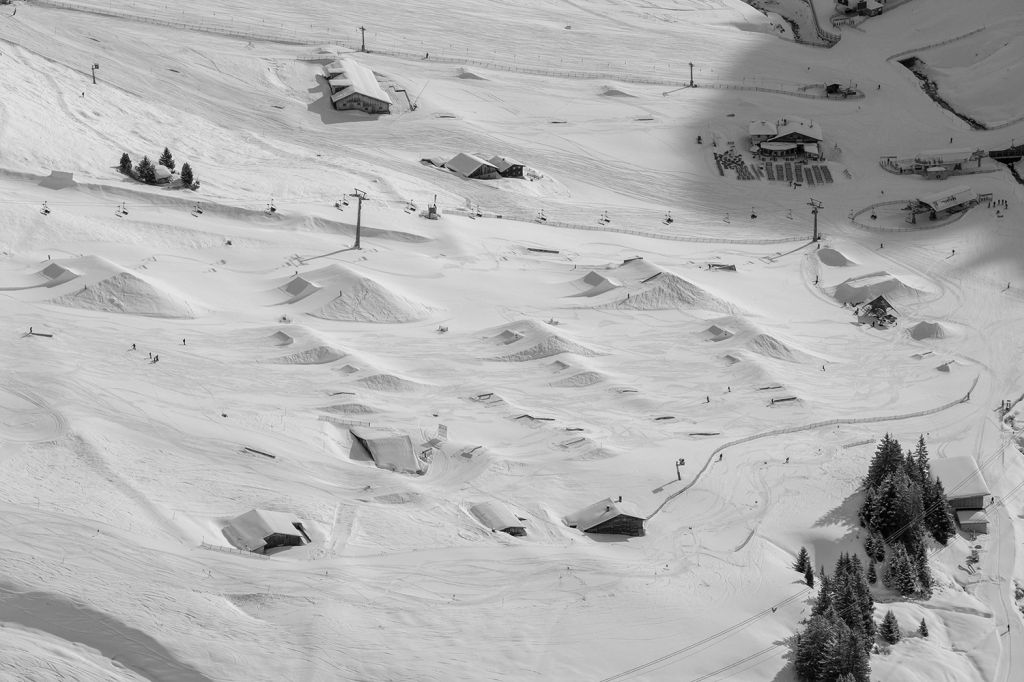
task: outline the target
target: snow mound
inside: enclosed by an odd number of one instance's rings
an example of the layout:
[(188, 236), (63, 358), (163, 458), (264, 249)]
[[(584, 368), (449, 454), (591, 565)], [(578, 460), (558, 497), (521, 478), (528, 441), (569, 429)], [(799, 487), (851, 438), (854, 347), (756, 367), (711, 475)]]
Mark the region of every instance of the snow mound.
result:
[(622, 283), (614, 279), (605, 276), (595, 271), (590, 271), (583, 277), (573, 282), (574, 287), (578, 289), (579, 292), (570, 296), (589, 297), (596, 296), (621, 287)]
[(341, 287), (339, 296), (319, 309), (310, 313), (315, 317), (329, 320), (378, 323), (401, 323), (417, 321), (429, 317), (432, 312), (431, 308), (422, 303), (400, 295), (371, 279), (361, 276)]
[(850, 260), (843, 254), (837, 250), (830, 248), (822, 248), (816, 252), (817, 257), (822, 264), (834, 267), (840, 267), (853, 265), (857, 264), (854, 261)]
[(570, 367), (569, 364), (561, 360), (555, 360), (548, 366), (555, 372), (560, 372)]
[(932, 322), (922, 321), (912, 327), (909, 331), (910, 336), (916, 340), (921, 340), (927, 338), (943, 338), (946, 334), (944, 329), (938, 322)]
[(351, 374), (359, 372), (359, 368), (356, 367), (350, 364), (346, 364), (337, 370), (345, 374)]
[(556, 334), (549, 334), (538, 342), (508, 355), (495, 358), (499, 360), (504, 361), (519, 362), (545, 358), (564, 353), (571, 353), (577, 355), (589, 357), (600, 355), (596, 351)]
[(282, 331), (277, 331), (269, 337), (275, 346), (284, 346), (292, 344), (294, 342), (294, 338), (288, 334)]
[(520, 340), (523, 338), (523, 334), (510, 330), (506, 329), (496, 336), (494, 338), (495, 341), (503, 345), (508, 345)]
[(598, 371), (584, 371), (552, 383), (552, 386), (572, 388), (579, 387), (587, 387), (605, 381), (606, 377)]
[(626, 310), (666, 310), (682, 308), (698, 308), (730, 314), (737, 312), (733, 306), (689, 281), (669, 272), (661, 272), (641, 284), (641, 290), (631, 292), (624, 298), (599, 306), (600, 308)]
[(356, 380), (358, 383), (371, 390), (386, 392), (411, 392), (416, 390), (421, 386), (415, 382), (394, 375), (386, 374), (376, 374)]
[(291, 279), (285, 284), (278, 288), (282, 291), (289, 297), (287, 303), (293, 303), (303, 299), (321, 290), (321, 286), (301, 276), (296, 276)]
[(326, 364), (340, 359), (346, 356), (346, 353), (337, 349), (325, 345), (321, 345), (299, 352), (278, 358), (274, 362), (281, 364)]
[(937, 366), (936, 368), (938, 371), (947, 373), (950, 372), (951, 365), (953, 364), (952, 361), (947, 361)]
[(764, 356), (773, 358), (789, 362), (798, 362), (805, 358), (804, 354), (791, 348), (779, 340), (767, 334), (762, 333), (755, 336), (748, 342), (747, 347), (754, 352)]
[(169, 318), (195, 318), (195, 312), (192, 306), (183, 298), (126, 271), (121, 272), (72, 293), (52, 299), (52, 303), (72, 308)]
[(722, 357), (722, 360), (728, 365), (732, 365), (741, 362), (741, 360), (733, 355), (727, 354)]
[(325, 412), (345, 414), (371, 414), (377, 412), (374, 408), (360, 403), (344, 403), (346, 404), (331, 405), (320, 409)]
[(908, 285), (897, 277), (885, 271), (846, 280), (835, 288), (834, 297), (842, 303), (857, 304), (871, 300), (881, 295), (891, 298), (913, 295), (921, 295), (922, 290)]
[(609, 97), (634, 97), (634, 95), (615, 86), (603, 86), (601, 90), (601, 95)]
[(488, 80), (487, 78), (483, 77), (464, 67), (460, 67), (456, 73), (456, 77), (460, 79), (481, 80)]
[(78, 273), (57, 263), (51, 263), (39, 273), (46, 281), (43, 286), (47, 287), (51, 287), (68, 282), (79, 276)]

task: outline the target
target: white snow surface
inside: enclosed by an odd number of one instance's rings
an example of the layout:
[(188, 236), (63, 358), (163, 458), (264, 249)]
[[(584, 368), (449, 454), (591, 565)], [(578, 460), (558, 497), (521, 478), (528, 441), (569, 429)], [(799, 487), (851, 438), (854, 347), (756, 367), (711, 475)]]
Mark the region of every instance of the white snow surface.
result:
[[(174, 3), (21, 0), (0, 7), (0, 502), (5, 551), (0, 554), (0, 678), (100, 680), (795, 680), (788, 643), (809, 613), (811, 594), (790, 567), (801, 545), (830, 570), (840, 552), (864, 552), (856, 514), (873, 445), (888, 431), (909, 448), (924, 433), (933, 457), (973, 456), (993, 492), (988, 535), (930, 548), (937, 592), (929, 601), (905, 601), (876, 586), (877, 619), (891, 607), (908, 637), (871, 661), (873, 680), (1013, 682), (1024, 668), (1024, 629), (1012, 583), (1024, 580), (1024, 460), (1018, 448), (1024, 361), (1024, 192), (1006, 170), (938, 181), (887, 173), (877, 159), (892, 150), (1001, 148), (1024, 139), (1020, 0), (911, 0), (844, 32), (834, 49), (801, 46), (740, 0), (359, 3), (178, 0)], [(746, 124), (785, 113), (820, 123), (833, 184), (799, 185), (719, 174), (712, 154), (733, 146), (749, 161)], [(394, 102), (391, 115), (369, 119), (331, 110), (320, 67), (356, 52), (365, 26), (365, 63)], [(231, 550), (221, 529), (241, 511), (266, 508), (302, 521), (313, 542), (264, 557)], [(869, 230), (848, 217), (879, 202), (898, 202), (963, 184), (1007, 202), (1000, 215), (983, 203), (951, 223), (906, 225), (897, 204), (881, 207)], [(350, 429), (398, 430), (429, 463), (419, 477), (378, 468), (351, 457)], [(589, 537), (562, 520), (596, 501), (623, 496), (647, 521), (645, 538)], [(199, 190), (140, 184), (116, 172), (120, 154), (157, 159), (165, 146), (202, 181)], [(529, 177), (476, 181), (419, 162), (463, 151), (515, 158), (535, 170)], [(892, 55), (919, 54), (950, 104), (999, 129), (975, 130), (933, 103)], [(490, 499), (525, 517), (526, 537), (491, 532), (465, 510)], [(858, 323), (849, 305), (882, 293), (896, 306), (898, 325), (885, 330)], [(832, 82), (857, 84), (864, 99), (826, 100), (792, 96)], [(820, 251), (811, 242), (811, 198), (819, 202)], [(772, 12), (809, 12), (804, 2), (779, 0)], [(973, 547), (981, 557), (974, 574), (960, 568)], [(832, 0), (814, 0), (826, 22)], [(419, 217), (435, 201), (440, 220)], [(931, 636), (912, 635), (923, 617)]]

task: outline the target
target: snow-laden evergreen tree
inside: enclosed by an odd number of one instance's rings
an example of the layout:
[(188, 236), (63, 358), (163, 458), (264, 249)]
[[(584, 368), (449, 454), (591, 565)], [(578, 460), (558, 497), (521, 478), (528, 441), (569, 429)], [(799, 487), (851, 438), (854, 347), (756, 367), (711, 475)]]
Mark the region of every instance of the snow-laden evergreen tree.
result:
[(191, 187), (194, 181), (192, 168), (188, 162), (183, 164), (180, 173), (181, 183), (187, 187)]
[(802, 574), (806, 571), (807, 567), (810, 563), (809, 555), (805, 547), (802, 546), (798, 554), (796, 561), (793, 566), (794, 570)]
[(120, 158), (119, 167), (120, 172), (126, 175), (132, 175), (132, 162), (127, 152), (124, 152)]
[(797, 635), (796, 645), (794, 655), (794, 667), (799, 678), (807, 682), (818, 682), (826, 679), (827, 670), (826, 665), (827, 654), (834, 649), (838, 641), (838, 619), (831, 619), (827, 613), (812, 615), (803, 631)]
[(854, 630), (841, 621), (835, 625), (836, 640), (831, 650), (826, 651), (826, 658), (824, 662), (825, 677), (821, 678), (821, 682), (831, 681), (850, 675), (855, 682), (869, 682), (870, 678), (869, 651), (870, 645), (866, 646), (860, 635)]
[(925, 508), (925, 524), (931, 536), (942, 545), (946, 545), (950, 538), (956, 535), (956, 526), (952, 516), (941, 480), (936, 479), (934, 483), (930, 484), (926, 493)]
[(144, 156), (140, 161), (136, 167), (136, 174), (139, 180), (149, 183), (155, 182), (155, 168), (148, 156)]
[(166, 146), (158, 161), (159, 165), (161, 165), (167, 168), (171, 171), (175, 171), (175, 163), (172, 155), (169, 149)]
[(809, 563), (804, 571), (804, 575), (805, 583), (810, 587), (814, 587), (814, 573), (813, 568)]
[(896, 543), (892, 548), (883, 577), (883, 583), (888, 587), (898, 592), (902, 595), (907, 596), (914, 594), (917, 590), (916, 579), (916, 571), (912, 564), (905, 548), (901, 543)]
[(924, 618), (922, 616), (918, 630), (918, 633), (921, 637), (926, 638), (928, 637), (928, 629)]
[(871, 488), (877, 486), (887, 474), (890, 474), (903, 467), (903, 456), (900, 444), (887, 432), (877, 447), (864, 482), (866, 487)]
[(868, 583), (872, 585), (876, 584), (877, 580), (876, 562), (875, 562), (874, 558), (871, 558), (869, 564), (867, 575), (867, 579)]
[(923, 434), (919, 436), (914, 455), (914, 459), (920, 474), (920, 480), (927, 481), (930, 479), (930, 463), (927, 449)]
[(879, 629), (879, 634), (884, 641), (890, 644), (895, 644), (903, 637), (897, 620), (891, 609), (886, 614)]

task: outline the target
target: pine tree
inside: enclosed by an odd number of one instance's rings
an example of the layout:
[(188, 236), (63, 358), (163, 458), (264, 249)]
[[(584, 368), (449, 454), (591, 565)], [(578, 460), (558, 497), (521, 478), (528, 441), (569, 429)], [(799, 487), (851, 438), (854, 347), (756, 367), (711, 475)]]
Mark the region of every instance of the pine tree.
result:
[(797, 559), (793, 566), (794, 570), (800, 573), (804, 573), (810, 562), (809, 555), (805, 547), (802, 546), (798, 554)]
[(879, 629), (879, 634), (884, 641), (890, 644), (895, 644), (901, 639), (902, 635), (898, 622), (893, 612), (890, 609), (886, 614)]
[(805, 629), (797, 635), (794, 657), (794, 664), (796, 672), (800, 679), (816, 682), (825, 679), (826, 670), (825, 665), (827, 652), (831, 652), (834, 648), (838, 639), (836, 623), (825, 614), (819, 614), (811, 616)]
[(872, 532), (872, 536), (874, 537), (874, 544), (875, 552), (871, 557), (877, 562), (882, 562), (885, 560), (886, 550), (886, 545), (884, 539), (880, 536)]
[(915, 462), (919, 471), (921, 481), (928, 481), (930, 478), (930, 464), (927, 449), (924, 438), (922, 433), (919, 437), (914, 456)]
[(918, 633), (921, 637), (926, 638), (928, 637), (928, 629), (924, 618), (922, 616), (918, 630)]
[(859, 634), (847, 627), (844, 623), (840, 622), (834, 626), (836, 633), (836, 640), (831, 650), (827, 650), (824, 663), (825, 675), (821, 678), (822, 682), (830, 682), (837, 679), (851, 679), (855, 682), (869, 682), (870, 672), (868, 649)]
[(804, 575), (805, 583), (810, 587), (814, 588), (814, 573), (813, 568), (809, 563), (804, 571)]
[(155, 181), (155, 169), (152, 163), (147, 156), (144, 156), (136, 166), (136, 174), (139, 179), (144, 182), (151, 183)]
[(900, 543), (896, 543), (887, 564), (886, 570), (883, 576), (883, 583), (888, 587), (897, 591), (902, 595), (908, 596), (917, 591), (915, 570), (904, 546)]
[(188, 162), (183, 164), (180, 173), (181, 183), (187, 187), (191, 187), (194, 181), (192, 168)]
[(172, 155), (169, 149), (166, 146), (159, 158), (158, 163), (172, 171), (176, 170), (175, 169), (175, 163)]
[(877, 580), (876, 563), (873, 557), (870, 561), (867, 574), (867, 579), (868, 583), (872, 585), (876, 584)]
[(941, 481), (937, 479), (929, 488), (925, 503), (925, 524), (932, 537), (941, 544), (946, 545), (949, 539), (956, 535), (956, 528)]
[(132, 175), (132, 163), (130, 158), (127, 152), (124, 152), (120, 158), (119, 167), (120, 172), (126, 175)]
[(869, 488), (876, 487), (886, 475), (894, 472), (902, 467), (903, 457), (901, 446), (890, 434), (886, 433), (877, 447), (865, 479), (865, 487)]

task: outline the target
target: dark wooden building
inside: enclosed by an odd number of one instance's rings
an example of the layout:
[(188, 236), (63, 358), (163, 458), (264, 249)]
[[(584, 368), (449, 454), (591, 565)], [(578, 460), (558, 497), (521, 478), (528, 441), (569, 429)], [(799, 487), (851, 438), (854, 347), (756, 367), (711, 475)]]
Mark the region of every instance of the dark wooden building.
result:
[(635, 507), (631, 504), (606, 498), (564, 518), (564, 522), (570, 527), (575, 528), (587, 533), (614, 534), (632, 536), (641, 536), (645, 535), (644, 523), (646, 518), (638, 513)]

